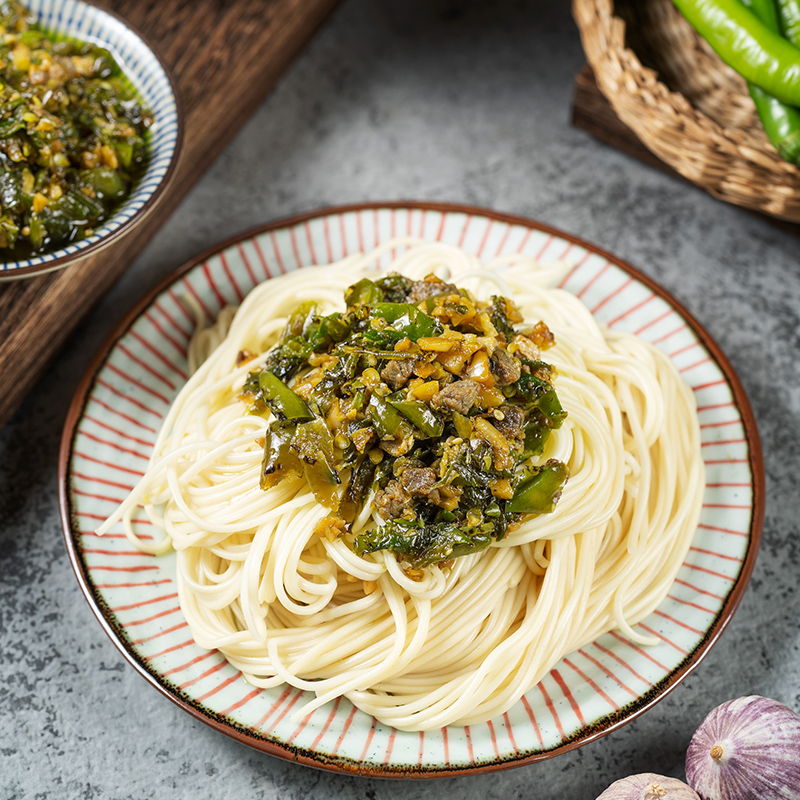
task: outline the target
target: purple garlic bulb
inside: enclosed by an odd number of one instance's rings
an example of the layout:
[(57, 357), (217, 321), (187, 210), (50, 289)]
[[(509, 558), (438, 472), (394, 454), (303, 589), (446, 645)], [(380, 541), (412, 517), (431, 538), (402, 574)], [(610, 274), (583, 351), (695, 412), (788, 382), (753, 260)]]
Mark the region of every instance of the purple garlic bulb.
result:
[(603, 792), (596, 800), (699, 800), (697, 793), (687, 785), (680, 780), (651, 773), (643, 773), (624, 778), (616, 781)]
[(800, 716), (779, 702), (758, 695), (730, 700), (711, 711), (695, 732), (688, 748), (686, 762), (687, 781), (704, 800), (800, 800)]

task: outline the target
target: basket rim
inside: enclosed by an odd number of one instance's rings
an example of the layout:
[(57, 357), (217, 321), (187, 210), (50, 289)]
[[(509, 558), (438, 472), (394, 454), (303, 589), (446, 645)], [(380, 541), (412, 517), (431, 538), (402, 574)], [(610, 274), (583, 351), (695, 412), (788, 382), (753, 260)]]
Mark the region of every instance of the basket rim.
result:
[[(649, 150), (684, 177), (720, 199), (791, 222), (800, 222), (800, 168), (782, 159), (763, 132), (757, 129), (726, 127), (692, 104), (684, 94), (668, 87), (655, 69), (643, 65), (638, 55), (626, 42), (627, 24), (616, 12), (614, 0), (573, 0), (572, 13), (580, 33), (585, 56), (594, 73), (598, 87), (622, 122), (628, 126)], [(679, 154), (675, 146), (677, 142), (691, 142), (694, 147), (682, 147)], [(692, 30), (695, 42), (703, 40)]]

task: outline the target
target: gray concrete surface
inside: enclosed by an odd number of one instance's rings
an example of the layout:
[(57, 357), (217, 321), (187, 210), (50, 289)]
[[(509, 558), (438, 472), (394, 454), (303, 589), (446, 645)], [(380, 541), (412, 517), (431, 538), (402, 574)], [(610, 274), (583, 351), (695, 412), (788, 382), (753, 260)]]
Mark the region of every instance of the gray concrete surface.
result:
[[(0, 798), (126, 800), (130, 798), (327, 798), (435, 798), (447, 793), (466, 798), (594, 799), (611, 781), (630, 773), (650, 770), (682, 778), (684, 753), (692, 732), (707, 711), (726, 699), (753, 692), (770, 696), (800, 710), (800, 599), (797, 591), (800, 476), (800, 262), (800, 240), (741, 210), (729, 206), (603, 146), (568, 124), (572, 82), (584, 59), (568, 3), (556, 0), (346, 0), (112, 293), (71, 340), (66, 350), (12, 421), (0, 433)], [(667, 698), (636, 721), (603, 739), (550, 761), (497, 774), (444, 781), (388, 782), (331, 775), (280, 761), (238, 745), (179, 711), (134, 673), (103, 633), (82, 596), (66, 556), (57, 511), (57, 451), (67, 402), (90, 358), (120, 314), (153, 282), (199, 250), (250, 226), (297, 212), (350, 201), (414, 199), (470, 203), (531, 217), (588, 239), (635, 264), (670, 290), (704, 323), (737, 368), (755, 411), (764, 445), (768, 500), (764, 541), (749, 590), (729, 629), (697, 670)]]

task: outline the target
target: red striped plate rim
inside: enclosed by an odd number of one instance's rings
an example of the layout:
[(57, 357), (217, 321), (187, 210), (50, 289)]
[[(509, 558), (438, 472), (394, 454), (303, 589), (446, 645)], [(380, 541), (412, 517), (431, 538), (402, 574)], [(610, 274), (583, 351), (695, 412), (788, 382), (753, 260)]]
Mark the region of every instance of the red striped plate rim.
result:
[[(764, 470), (756, 425), (742, 386), (723, 353), (707, 332), (678, 301), (639, 270), (587, 242), (531, 220), (465, 206), (403, 202), (338, 207), (281, 220), (237, 236), (193, 258), (148, 292), (117, 326), (93, 359), (70, 406), (60, 449), (60, 504), (66, 544), (79, 584), (102, 627), (136, 670), (181, 708), (229, 736), (272, 755), (335, 771), (382, 777), (432, 777), (498, 770), (552, 757), (604, 735), (642, 713), (669, 692), (698, 664), (729, 622), (750, 579), (760, 541), (764, 512)], [(693, 388), (698, 401), (708, 482), (702, 517), (692, 547), (667, 599), (637, 628), (662, 639), (657, 647), (643, 648), (612, 632), (565, 658), (509, 712), (485, 724), (416, 734), (387, 729), (342, 699), (299, 721), (291, 717), (303, 694), (287, 687), (263, 692), (247, 684), (219, 653), (202, 651), (193, 642), (180, 612), (174, 585), (174, 556), (153, 558), (135, 551), (118, 530), (99, 540), (90, 531), (122, 499), (144, 469), (161, 419), (186, 375), (186, 347), (193, 325), (190, 301), (211, 319), (224, 304), (239, 302), (253, 284), (311, 264), (327, 263), (395, 237), (407, 235), (453, 243), (487, 260), (502, 254), (524, 252), (546, 263), (558, 259), (571, 265), (560, 285), (580, 297), (599, 320), (613, 328), (633, 332), (664, 349)], [(149, 523), (142, 521), (137, 528), (147, 536)]]

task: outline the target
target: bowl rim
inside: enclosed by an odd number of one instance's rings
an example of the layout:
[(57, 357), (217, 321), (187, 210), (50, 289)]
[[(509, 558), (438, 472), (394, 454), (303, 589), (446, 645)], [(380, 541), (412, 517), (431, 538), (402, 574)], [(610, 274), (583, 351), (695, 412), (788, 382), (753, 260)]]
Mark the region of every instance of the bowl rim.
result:
[[(176, 137), (172, 155), (165, 174), (139, 209), (116, 228), (96, 241), (77, 251), (56, 255), (64, 250), (63, 247), (44, 255), (55, 256), (40, 263), (20, 267), (8, 266), (19, 262), (6, 262), (0, 272), (0, 281), (7, 281), (47, 273), (81, 261), (88, 255), (96, 253), (139, 224), (153, 209), (173, 179), (182, 150), (184, 134), (184, 111), (176, 80), (158, 50), (140, 30), (116, 11), (103, 5), (97, 0), (73, 0), (78, 5), (92, 9), (91, 13), (105, 14), (122, 25), (129, 32), (140, 41), (156, 60), (167, 80), (175, 106), (176, 120)], [(115, 213), (108, 221), (114, 220)]]
[[(152, 686), (190, 716), (231, 739), (263, 753), (325, 771), (370, 778), (413, 779), (453, 778), (501, 771), (549, 759), (595, 741), (631, 722), (667, 696), (701, 663), (731, 621), (749, 585), (762, 539), (766, 501), (765, 474), (762, 450), (755, 417), (743, 387), (730, 361), (705, 327), (669, 291), (628, 262), (580, 237), (525, 216), (505, 213), (466, 204), (395, 200), (368, 202), (326, 207), (285, 217), (241, 231), (191, 257), (152, 286), (128, 310), (98, 348), (83, 375), (67, 411), (58, 454), (58, 485), (60, 518), (68, 556), (82, 592), (98, 622), (128, 663)], [(748, 446), (748, 464), (752, 478), (752, 500), (749, 542), (741, 570), (723, 606), (698, 645), (672, 671), (624, 709), (623, 713), (592, 726), (552, 748), (498, 761), (420, 770), (370, 766), (298, 750), (289, 744), (258, 738), (244, 729), (226, 723), (169, 690), (124, 644), (94, 591), (72, 535), (70, 485), (72, 445), (97, 374), (118, 341), (155, 300), (159, 294), (214, 255), (249, 238), (300, 224), (315, 218), (379, 209), (433, 210), (444, 214), (461, 213), (509, 224), (531, 227), (591, 251), (617, 266), (669, 303), (684, 319), (718, 365), (729, 386), (739, 412)]]

